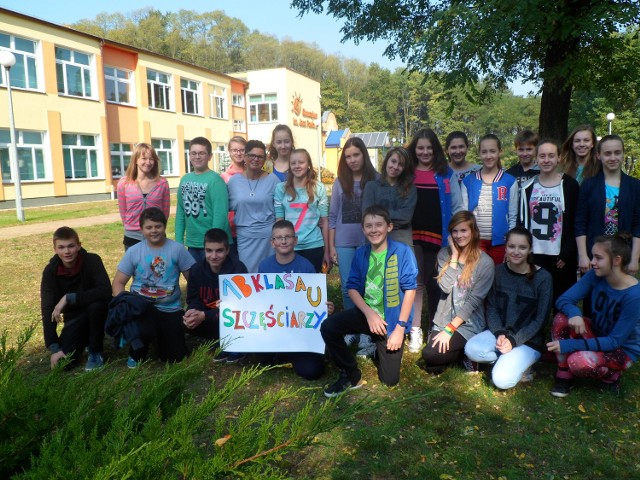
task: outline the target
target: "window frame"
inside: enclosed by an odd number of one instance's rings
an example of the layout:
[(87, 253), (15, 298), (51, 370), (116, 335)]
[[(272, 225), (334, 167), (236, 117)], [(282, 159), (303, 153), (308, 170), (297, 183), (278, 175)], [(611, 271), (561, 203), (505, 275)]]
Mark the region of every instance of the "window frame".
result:
[(234, 119), (233, 122), (233, 131), (235, 132), (242, 133), (246, 133), (246, 121), (242, 119)]
[(244, 95), (232, 93), (232, 106), (234, 106), (240, 108), (245, 108), (245, 97)]
[[(109, 143), (111, 174), (112, 178), (120, 178), (125, 176), (130, 163), (134, 148), (134, 145), (130, 143)], [(114, 159), (118, 159), (118, 165), (121, 169), (121, 174), (114, 174)], [(129, 146), (129, 151), (127, 151), (122, 147)], [(117, 149), (113, 148), (117, 146)]]
[[(146, 75), (147, 77), (147, 84), (148, 104), (150, 109), (174, 112), (175, 108), (173, 96), (173, 87), (172, 74), (167, 73), (151, 69), (147, 69)], [(162, 90), (164, 99), (167, 103), (166, 108), (158, 105), (156, 101), (156, 93), (153, 87), (158, 87)], [(166, 83), (159, 80), (161, 74), (167, 77)], [(155, 79), (149, 79), (150, 74), (155, 74)]]
[[(186, 78), (180, 78), (181, 83), (180, 87), (181, 91), (181, 99), (182, 113), (189, 115), (202, 116), (201, 95), (201, 82), (200, 82)], [(192, 103), (195, 111), (187, 111), (186, 107), (189, 93), (193, 96)], [(183, 82), (187, 82), (187, 86), (183, 86)], [(193, 88), (191, 84), (195, 86)]]
[[(107, 103), (117, 104), (131, 106), (136, 106), (135, 89), (135, 80), (133, 71), (105, 64), (104, 69), (105, 95), (105, 99)], [(119, 97), (120, 95), (118, 87), (119, 84), (123, 84), (127, 86), (127, 94), (129, 98), (129, 101), (121, 101)], [(108, 90), (107, 86), (112, 82), (114, 83), (114, 91), (116, 94), (116, 100), (110, 100), (107, 95)], [(120, 78), (117, 74), (119, 72), (123, 72), (127, 74), (127, 79)], [(107, 74), (107, 69), (113, 69), (114, 75)]]
[[(95, 76), (95, 59), (93, 54), (84, 52), (59, 45), (55, 45), (54, 49), (55, 53), (56, 75), (58, 95), (76, 98), (97, 99), (96, 89), (94, 87), (97, 83)], [(82, 73), (81, 77), (82, 90), (82, 94), (70, 93), (70, 88), (68, 78), (69, 72), (68, 67), (79, 69)], [(68, 51), (70, 59), (68, 60), (58, 58), (58, 51)], [(75, 59), (77, 55), (87, 56), (88, 64), (80, 63)], [(62, 69), (62, 78), (64, 86), (63, 91), (60, 90), (60, 72), (58, 68), (60, 65)], [(87, 73), (88, 75), (88, 86), (89, 92), (87, 95)]]
[[(78, 181), (97, 180), (104, 179), (104, 174), (102, 171), (103, 166), (101, 161), (99, 148), (100, 144), (100, 140), (99, 135), (95, 135), (71, 132), (62, 132), (63, 165), (65, 172), (65, 181)], [(75, 177), (75, 171), (76, 164), (74, 157), (74, 152), (86, 152), (85, 165), (87, 177)], [(72, 176), (67, 178), (67, 168), (65, 154), (66, 151), (70, 151), (70, 163)], [(65, 135), (76, 136), (76, 141), (75, 145), (65, 144), (64, 139)], [(91, 159), (91, 152), (95, 152), (95, 167), (96, 171), (95, 175), (88, 175), (92, 171), (91, 166), (92, 157)], [(89, 137), (93, 139), (94, 145), (82, 145), (82, 137)]]
[[(273, 123), (278, 122), (279, 113), (278, 110), (278, 93), (271, 93), (253, 94), (249, 95), (249, 124)], [(268, 114), (268, 120), (260, 120), (261, 110), (260, 105), (266, 105), (266, 111)], [(267, 100), (267, 97), (274, 97), (273, 99)], [(256, 99), (259, 101), (252, 101), (252, 99)], [(274, 106), (275, 108), (275, 117), (274, 114)], [(255, 112), (255, 121), (254, 118), (254, 110)]]
[[(160, 163), (159, 167), (160, 175), (169, 177), (174, 176), (179, 176), (180, 174), (179, 169), (176, 169), (175, 155), (174, 147), (175, 149), (175, 140), (163, 138), (152, 138), (151, 143), (160, 159)], [(163, 162), (166, 163), (171, 168), (163, 169)], [(169, 142), (169, 147), (165, 146), (165, 142)]]
[[(18, 164), (25, 161), (20, 156), (21, 152), (31, 151), (30, 160), (32, 173), (34, 178), (30, 179), (25, 179), (22, 169), (20, 169), (20, 183), (33, 183), (51, 181), (50, 157), (47, 148), (47, 131), (27, 130), (16, 130), (16, 148), (18, 155)], [(11, 184), (15, 183), (11, 170), (10, 159), (11, 152), (10, 151), (11, 145), (10, 138), (7, 143), (0, 141), (0, 152), (6, 150), (7, 160), (7, 170), (2, 164), (2, 184)], [(26, 134), (39, 134), (41, 139), (41, 143), (25, 143), (24, 138)], [(42, 162), (43, 176), (38, 178), (37, 151), (40, 151)], [(5, 131), (10, 136), (10, 130), (2, 128), (0, 131)], [(8, 172), (8, 178), (4, 177)]]
[[(13, 53), (16, 58), (16, 64), (10, 69), (10, 80), (12, 89), (16, 89), (32, 91), (42, 92), (44, 87), (41, 74), (42, 68), (41, 42), (40, 41), (12, 34), (1, 30), (0, 33), (9, 37), (9, 47), (4, 46), (0, 47)], [(33, 53), (23, 49), (16, 45), (16, 40), (33, 43)], [(29, 64), (28, 60), (33, 60), (33, 75), (35, 78), (36, 87), (30, 86), (30, 80), (32, 76), (30, 72)], [(0, 86), (6, 88), (5, 73), (3, 66), (0, 70)], [(14, 80), (21, 73), (23, 77), (25, 86), (15, 85)]]
[[(220, 85), (212, 85), (213, 92), (209, 94), (210, 100), (210, 117), (215, 119), (228, 120), (227, 93), (227, 87)], [(219, 89), (222, 93), (217, 93)]]

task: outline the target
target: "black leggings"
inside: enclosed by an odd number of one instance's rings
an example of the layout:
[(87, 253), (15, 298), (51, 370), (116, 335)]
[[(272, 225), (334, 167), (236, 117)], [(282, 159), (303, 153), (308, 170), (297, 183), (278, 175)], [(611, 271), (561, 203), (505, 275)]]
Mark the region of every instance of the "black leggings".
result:
[(440, 353), (437, 348), (433, 348), (433, 339), (440, 331), (432, 330), (427, 341), (427, 345), (422, 352), (422, 356), (426, 364), (426, 370), (436, 372), (443, 371), (446, 366), (456, 363), (461, 359), (464, 354), (464, 348), (467, 341), (460, 333), (456, 331), (451, 338), (449, 344), (449, 349), (444, 353)]

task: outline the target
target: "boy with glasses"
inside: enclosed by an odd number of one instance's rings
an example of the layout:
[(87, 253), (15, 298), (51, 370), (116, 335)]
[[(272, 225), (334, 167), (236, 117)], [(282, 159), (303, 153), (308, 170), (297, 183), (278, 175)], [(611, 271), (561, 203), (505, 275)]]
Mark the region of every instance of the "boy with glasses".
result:
[(218, 174), (209, 169), (209, 162), (212, 157), (212, 145), (205, 137), (195, 137), (189, 144), (189, 159), (193, 167), (193, 171), (183, 176), (178, 187), (175, 229), (175, 239), (186, 246), (195, 260), (200, 263), (204, 258), (204, 235), (210, 228), (221, 228), (232, 238), (228, 218), (228, 191), (225, 183)]

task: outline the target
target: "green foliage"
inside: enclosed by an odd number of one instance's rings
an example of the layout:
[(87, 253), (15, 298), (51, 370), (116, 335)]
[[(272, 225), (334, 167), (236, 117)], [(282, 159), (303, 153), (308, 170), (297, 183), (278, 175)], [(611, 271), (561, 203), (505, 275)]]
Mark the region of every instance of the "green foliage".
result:
[(237, 396), (269, 368), (248, 368), (222, 382), (211, 381), (205, 386), (200, 380), (207, 374), (211, 364), (207, 348), (200, 349), (184, 362), (159, 369), (151, 365), (128, 371), (121, 365), (111, 365), (99, 372), (73, 374), (60, 368), (38, 379), (16, 366), (35, 327), (25, 330), (15, 347), (7, 348), (5, 333), (0, 342), (0, 424), (3, 434), (0, 440), (0, 477), (24, 479), (89, 478), (101, 479), (120, 478), (286, 478), (282, 465), (282, 456), (310, 445), (318, 434), (332, 430), (363, 409), (361, 401), (335, 412), (338, 402), (330, 401), (319, 403), (307, 388), (271, 388), (236, 407)]

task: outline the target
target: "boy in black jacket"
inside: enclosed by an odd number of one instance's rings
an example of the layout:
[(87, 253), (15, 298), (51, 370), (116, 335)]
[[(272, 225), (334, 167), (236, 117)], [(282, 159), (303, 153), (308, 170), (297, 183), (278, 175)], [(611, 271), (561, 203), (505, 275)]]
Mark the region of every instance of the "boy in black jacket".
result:
[[(203, 337), (209, 340), (219, 340), (219, 275), (238, 273), (248, 273), (246, 266), (237, 257), (228, 254), (230, 250), (228, 236), (224, 230), (217, 228), (212, 228), (205, 233), (204, 242), (204, 260), (195, 264), (191, 269), (187, 285), (187, 310), (183, 318), (183, 323), (190, 334)], [(218, 356), (216, 360), (230, 362), (238, 360), (240, 356), (223, 352)]]
[[(51, 353), (50, 361), (52, 369), (62, 358), (69, 356), (74, 363), (78, 360), (84, 348), (88, 346), (88, 359), (85, 370), (89, 371), (102, 367), (104, 363), (103, 352), (104, 325), (111, 294), (110, 280), (100, 257), (83, 249), (76, 231), (68, 227), (61, 227), (55, 231), (53, 237), (54, 255), (43, 271), (41, 286), (41, 307), (45, 344)], [(62, 330), (58, 336), (57, 329), (58, 323), (62, 323)]]

